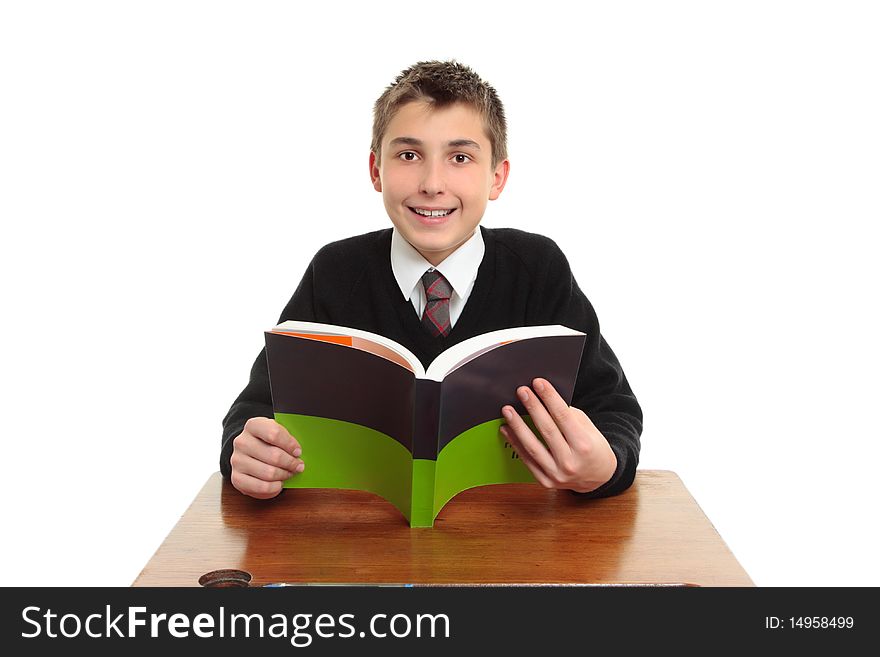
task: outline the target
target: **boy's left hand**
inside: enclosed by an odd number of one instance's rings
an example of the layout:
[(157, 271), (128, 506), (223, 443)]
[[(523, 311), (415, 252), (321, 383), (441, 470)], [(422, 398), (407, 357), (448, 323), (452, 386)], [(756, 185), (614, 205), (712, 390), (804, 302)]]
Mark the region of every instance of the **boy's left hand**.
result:
[(579, 492), (589, 492), (606, 483), (616, 471), (617, 459), (608, 442), (584, 412), (568, 405), (546, 379), (537, 378), (532, 382), (534, 391), (526, 386), (517, 389), (517, 394), (544, 440), (545, 444), (540, 441), (512, 406), (503, 406), (502, 413), (507, 423), (501, 427), (501, 431), (539, 483), (548, 488), (570, 489)]

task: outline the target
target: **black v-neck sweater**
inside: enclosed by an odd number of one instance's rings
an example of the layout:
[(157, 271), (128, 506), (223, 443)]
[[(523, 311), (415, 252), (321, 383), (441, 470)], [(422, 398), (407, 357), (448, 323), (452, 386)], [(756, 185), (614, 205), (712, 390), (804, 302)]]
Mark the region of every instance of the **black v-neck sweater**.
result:
[[(587, 336), (572, 403), (586, 413), (608, 441), (618, 460), (617, 470), (606, 484), (583, 496), (598, 497), (616, 494), (631, 486), (638, 462), (643, 413), (613, 352), (600, 333), (598, 320), (590, 302), (577, 286), (564, 254), (550, 238), (513, 229), (481, 229), (486, 248), (470, 297), (447, 338), (434, 338), (425, 331), (410, 301), (402, 296), (390, 266), (391, 228), (328, 244), (317, 253), (278, 321), (295, 320), (321, 322), (361, 329), (385, 336), (412, 350), (426, 368), (444, 349), (476, 335), (503, 328), (558, 324), (585, 332)], [(274, 417), (264, 348), (251, 368), (250, 381), (224, 417), (220, 465), (223, 476), (229, 478), (233, 440), (252, 416)], [(515, 391), (511, 389), (511, 404), (516, 402)]]

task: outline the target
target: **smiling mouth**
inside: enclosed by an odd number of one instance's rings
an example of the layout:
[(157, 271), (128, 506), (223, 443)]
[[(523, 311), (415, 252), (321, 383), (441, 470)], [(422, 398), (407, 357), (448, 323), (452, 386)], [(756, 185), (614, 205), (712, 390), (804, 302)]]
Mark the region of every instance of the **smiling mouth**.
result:
[(455, 210), (455, 208), (449, 209), (430, 209), (416, 208), (408, 206), (409, 210), (423, 218), (443, 218), (452, 214)]

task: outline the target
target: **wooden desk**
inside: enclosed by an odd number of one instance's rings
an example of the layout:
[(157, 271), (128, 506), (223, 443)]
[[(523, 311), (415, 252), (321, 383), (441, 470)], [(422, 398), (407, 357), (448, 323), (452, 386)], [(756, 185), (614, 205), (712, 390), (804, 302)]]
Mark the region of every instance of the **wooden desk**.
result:
[(216, 473), (209, 478), (200, 493), (135, 581), (133, 586), (199, 586), (199, 576), (216, 569), (239, 569), (252, 573), (251, 587), (276, 582), (409, 583), (448, 584), (452, 583), (683, 584), (710, 586), (754, 586), (752, 582), (676, 475), (667, 471), (640, 471), (633, 486), (621, 496), (596, 500), (579, 499), (567, 492), (546, 490), (536, 484), (509, 484), (483, 487), (463, 492), (446, 505), (430, 529), (411, 529), (396, 509), (376, 495), (357, 491), (288, 489), (274, 500), (258, 501), (242, 495)]

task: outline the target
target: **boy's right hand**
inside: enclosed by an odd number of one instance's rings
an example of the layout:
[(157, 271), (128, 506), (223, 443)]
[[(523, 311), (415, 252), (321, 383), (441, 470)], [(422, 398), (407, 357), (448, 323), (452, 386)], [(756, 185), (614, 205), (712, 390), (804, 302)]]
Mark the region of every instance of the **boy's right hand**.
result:
[(302, 451), (299, 444), (282, 425), (269, 418), (263, 417), (255, 417), (248, 420), (242, 432), (233, 441), (234, 446), (230, 461), (232, 470), (231, 481), (234, 487), (244, 494), (260, 499), (268, 499), (276, 496), (282, 491), (282, 482), (294, 475), (303, 471), (305, 466), (300, 457)]

